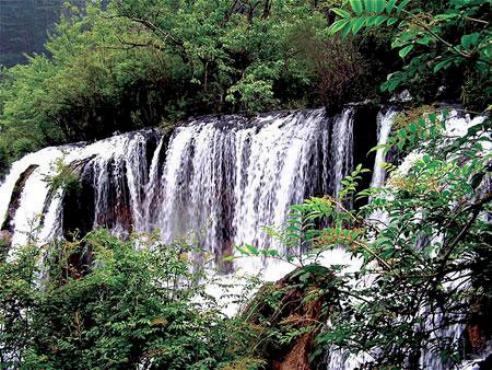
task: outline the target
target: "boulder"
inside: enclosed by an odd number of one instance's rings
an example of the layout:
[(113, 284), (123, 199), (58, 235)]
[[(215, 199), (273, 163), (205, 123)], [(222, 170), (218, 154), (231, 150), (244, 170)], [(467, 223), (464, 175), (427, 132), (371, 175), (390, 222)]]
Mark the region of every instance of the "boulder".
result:
[(310, 361), (310, 354), (314, 352), (315, 338), (326, 324), (331, 309), (338, 299), (338, 294), (333, 273), (327, 268), (317, 265), (308, 265), (294, 271), (275, 283), (265, 284), (258, 292), (243, 312), (244, 318), (258, 331), (259, 338), (258, 354), (268, 362), (267, 368), (275, 370), (314, 370), (315, 366)]

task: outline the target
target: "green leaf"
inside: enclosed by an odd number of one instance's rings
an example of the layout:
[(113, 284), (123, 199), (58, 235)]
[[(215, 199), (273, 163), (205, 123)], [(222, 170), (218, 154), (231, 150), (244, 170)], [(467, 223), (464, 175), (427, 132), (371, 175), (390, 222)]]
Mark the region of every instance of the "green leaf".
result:
[(374, 12), (378, 13), (382, 13), (385, 9), (387, 5), (387, 4), (385, 0), (375, 0), (374, 5)]
[(398, 22), (398, 18), (389, 18), (387, 22), (387, 26), (391, 26)]
[(366, 22), (366, 26), (369, 27), (374, 26), (378, 26), (385, 22), (386, 21), (388, 17), (384, 15), (379, 15), (375, 16), (372, 16), (367, 18)]
[(389, 0), (387, 4), (386, 9), (387, 14), (391, 14), (391, 13), (393, 10), (397, 1), (398, 0)]
[(358, 15), (362, 14), (363, 10), (364, 10), (363, 7), (362, 0), (350, 0), (350, 4), (351, 6), (353, 11)]
[(439, 14), (434, 16), (434, 20), (444, 21), (448, 21), (453, 19), (459, 17), (460, 15), (456, 13), (448, 13), (444, 14)]
[(366, 19), (367, 18), (357, 18), (359, 19), (355, 19), (352, 23), (352, 32), (354, 35), (359, 32), (364, 25), (365, 25)]
[(416, 41), (418, 44), (428, 46), (432, 43), (433, 43), (434, 39), (434, 38), (429, 35), (426, 35)]
[(255, 247), (251, 245), (246, 244), (248, 245), (245, 245), (246, 250), (252, 255), (256, 256), (257, 254), (258, 256), (258, 249)]
[(233, 262), (236, 258), (235, 256), (231, 255), (223, 257), (223, 261), (226, 262)]
[(352, 22), (347, 22), (347, 23), (342, 30), (342, 35), (343, 37), (347, 37), (350, 33), (352, 30)]
[(438, 63), (434, 66), (433, 72), (436, 73), (443, 69), (445, 69), (452, 65), (455, 58), (448, 58)]
[(388, 17), (384, 15), (380, 15), (376, 17), (374, 24), (376, 26), (378, 26), (384, 23), (388, 18)]
[(405, 58), (414, 48), (414, 45), (407, 45), (407, 46), (401, 49), (400, 48), (399, 55), (401, 58)]
[(364, 2), (365, 4), (366, 12), (374, 12), (374, 10), (375, 0), (365, 0)]
[(332, 35), (337, 33), (343, 29), (346, 25), (350, 23), (350, 21), (346, 19), (342, 19), (335, 22), (329, 27), (328, 32), (328, 33)]
[(435, 112), (434, 113), (430, 113), (427, 117), (432, 124), (435, 124), (437, 119), (437, 116)]
[(399, 130), (398, 131), (397, 133), (400, 138), (406, 138), (407, 136), (407, 130), (404, 128)]
[(475, 47), (479, 42), (480, 37), (480, 33), (476, 32), (475, 33), (464, 35), (461, 38), (461, 46), (462, 46), (467, 49), (469, 49)]
[(400, 6), (399, 4), (397, 8), (397, 13), (400, 14), (405, 8), (408, 4), (409, 4), (410, 0), (403, 0), (401, 4), (400, 2)]
[(350, 18), (350, 13), (345, 10), (339, 8), (335, 8), (331, 9), (333, 13), (334, 13), (340, 17), (343, 18)]

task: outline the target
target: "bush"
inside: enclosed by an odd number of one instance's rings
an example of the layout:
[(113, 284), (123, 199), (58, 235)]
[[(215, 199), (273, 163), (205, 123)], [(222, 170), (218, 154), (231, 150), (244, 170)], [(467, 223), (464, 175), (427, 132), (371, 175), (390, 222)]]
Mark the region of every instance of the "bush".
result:
[(46, 177), (46, 180), (53, 192), (55, 192), (59, 189), (63, 189), (65, 191), (77, 191), (80, 187), (80, 182), (79, 177), (75, 170), (71, 166), (64, 163), (63, 159), (58, 159), (55, 163), (56, 170), (56, 174)]
[(252, 365), (262, 363), (252, 356), (250, 342), (252, 335), (247, 325), (239, 321), (227, 319), (218, 311), (216, 302), (205, 294), (206, 279), (203, 269), (192, 263), (193, 248), (182, 244), (164, 245), (157, 243), (151, 235), (138, 239), (139, 249), (135, 248), (137, 239), (123, 243), (103, 230), (93, 232), (81, 241), (58, 243), (47, 248), (43, 268), (38, 262), (42, 252), (36, 247), (28, 246), (20, 250), (12, 262), (0, 264), (0, 358), (2, 367), (58, 369), (129, 369), (139, 365), (146, 369), (200, 369), (235, 368), (233, 364), (248, 362)]

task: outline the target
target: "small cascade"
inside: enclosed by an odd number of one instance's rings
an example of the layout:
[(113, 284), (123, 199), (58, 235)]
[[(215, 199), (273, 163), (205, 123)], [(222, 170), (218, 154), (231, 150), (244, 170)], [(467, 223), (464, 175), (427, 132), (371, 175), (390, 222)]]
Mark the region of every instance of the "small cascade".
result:
[(375, 160), (373, 174), (371, 182), (371, 188), (379, 188), (383, 186), (385, 182), (386, 178), (386, 172), (383, 165), (386, 161), (386, 154), (384, 146), (388, 143), (389, 136), (396, 116), (398, 112), (394, 108), (389, 108), (385, 113), (379, 112), (377, 117), (378, 147)]
[[(36, 239), (38, 243), (43, 244), (63, 235), (66, 230), (66, 215), (71, 213), (71, 218), (82, 222), (78, 209), (67, 209), (67, 194), (61, 189), (52, 189), (50, 179), (57, 175), (59, 163), (71, 167), (80, 178), (81, 186), (90, 188), (94, 195), (92, 204), (80, 202), (81, 209), (90, 210), (93, 221), (88, 229), (101, 226), (107, 227), (116, 233), (130, 232), (133, 223), (122, 210), (127, 200), (138, 203), (143, 192), (140, 188), (145, 182), (146, 167), (144, 162), (146, 158), (145, 149), (152, 141), (150, 131), (139, 132), (118, 136), (89, 145), (79, 144), (48, 148), (31, 154), (16, 162), (0, 187), (0, 204), (2, 215), (2, 230), (10, 230), (13, 246), (25, 245), (30, 239)], [(19, 179), (24, 176), (22, 189), (16, 189)], [(27, 169), (36, 167), (27, 174)], [(114, 216), (117, 211), (119, 216)], [(134, 213), (137, 219), (138, 214)]]
[[(384, 147), (388, 142), (392, 127), (395, 119), (398, 113), (394, 108), (390, 108), (385, 111), (387, 112), (380, 111), (377, 116), (377, 138), (378, 148), (376, 153), (370, 187), (373, 188), (380, 188), (384, 186), (387, 174), (384, 165), (387, 159), (387, 153)], [(368, 218), (375, 223), (376, 227), (380, 227), (385, 225), (387, 221), (387, 216), (385, 212), (377, 210)]]
[(43, 212), (45, 209), (45, 202), (48, 197), (49, 191), (49, 186), (46, 180), (46, 175), (53, 172), (56, 159), (63, 155), (63, 148), (47, 148), (35, 153), (29, 154), (20, 160), (14, 163), (9, 174), (4, 180), (0, 188), (0, 211), (2, 228), (2, 232), (6, 230), (10, 233), (12, 245), (23, 245), (30, 241), (29, 235), (38, 234), (43, 225)]
[(331, 178), (331, 187), (334, 195), (338, 195), (341, 189), (341, 182), (344, 177), (349, 174), (353, 166), (353, 149), (352, 145), (353, 141), (353, 123), (352, 119), (353, 111), (346, 110), (344, 111), (341, 119), (335, 121), (334, 132), (331, 148), (333, 167), (333, 175)]

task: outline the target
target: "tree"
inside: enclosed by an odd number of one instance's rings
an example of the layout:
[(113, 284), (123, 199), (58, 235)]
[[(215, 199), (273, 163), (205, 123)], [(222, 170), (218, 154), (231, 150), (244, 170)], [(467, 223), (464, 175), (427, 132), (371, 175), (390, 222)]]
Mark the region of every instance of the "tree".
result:
[(365, 64), (357, 41), (346, 45), (328, 35), (327, 2), (243, 1), (222, 0), (204, 1), (150, 1), (114, 0), (106, 5), (88, 1), (84, 10), (71, 6), (63, 14), (45, 46), (47, 54), (30, 56), (28, 65), (21, 65), (2, 71), (0, 90), (0, 151), (4, 156), (4, 170), (11, 160), (44, 146), (79, 140), (93, 140), (109, 136), (114, 132), (159, 125), (163, 120), (173, 122), (186, 116), (216, 113), (251, 113), (273, 109), (328, 105), (335, 111), (346, 101), (364, 99), (368, 96), (375, 97), (374, 78), (382, 80), (386, 74), (381, 62)]
[[(492, 54), (490, 20), (491, 2), (482, 0), (453, 0), (444, 5), (440, 2), (426, 2), (403, 0), (352, 0), (343, 8), (332, 9), (340, 18), (330, 26), (330, 33), (334, 34), (340, 32), (345, 35), (358, 33), (364, 29), (379, 27), (384, 24), (396, 28), (391, 47), (398, 49), (400, 57), (406, 62), (403, 69), (392, 74), (387, 82), (382, 85), (383, 89), (393, 92), (398, 88), (407, 88), (414, 92), (417, 97), (423, 94), (418, 92), (422, 84), (434, 93), (439, 89), (456, 90), (464, 104), (481, 111), (489, 104), (492, 93), (491, 78)], [(423, 93), (429, 94), (429, 90)]]

